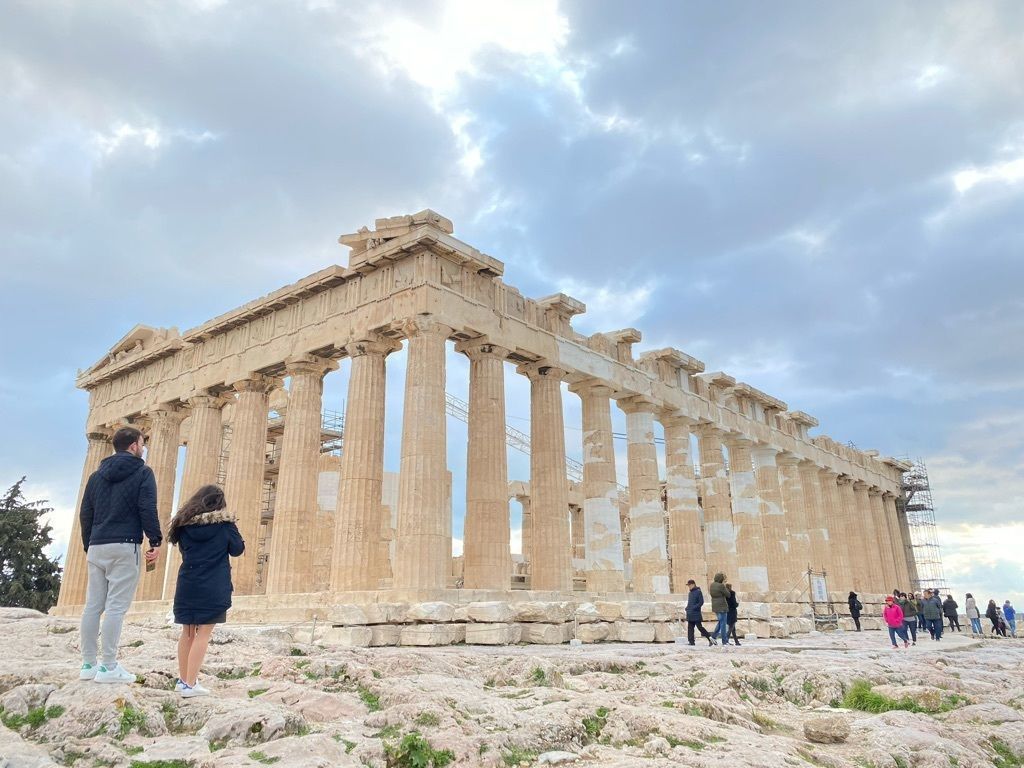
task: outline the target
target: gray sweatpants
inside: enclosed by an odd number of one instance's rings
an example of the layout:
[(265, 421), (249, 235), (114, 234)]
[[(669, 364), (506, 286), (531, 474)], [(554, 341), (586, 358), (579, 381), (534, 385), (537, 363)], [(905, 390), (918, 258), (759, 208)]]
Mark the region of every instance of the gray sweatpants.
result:
[(140, 576), (141, 545), (129, 543), (110, 543), (90, 546), (87, 553), (88, 571), (88, 581), (86, 601), (81, 620), (81, 646), (83, 662), (93, 665), (97, 664), (97, 645), (100, 632), (100, 618), (103, 613), (102, 632), (102, 664), (109, 669), (115, 666), (118, 645), (124, 618), (133, 599)]

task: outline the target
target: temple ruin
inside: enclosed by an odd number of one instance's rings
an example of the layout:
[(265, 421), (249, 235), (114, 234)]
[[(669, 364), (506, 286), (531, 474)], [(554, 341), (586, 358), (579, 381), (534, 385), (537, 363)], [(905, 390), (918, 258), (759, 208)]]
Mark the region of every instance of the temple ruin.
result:
[[(186, 332), (137, 326), (76, 381), (90, 395), (83, 483), (111, 450), (109, 438), (118, 425), (135, 424), (148, 435), (148, 460), (158, 480), (160, 521), (166, 527), (172, 508), (180, 445), (186, 445), (180, 499), (206, 483), (221, 482), (249, 548), (233, 566), (236, 620), (268, 623), (316, 619), (344, 641), (358, 644), (466, 642), (563, 642), (589, 624), (609, 624), (603, 639), (671, 639), (672, 630), (656, 631), (655, 623), (677, 621), (689, 577), (705, 586), (716, 571), (726, 572), (743, 599), (749, 631), (765, 635), (778, 617), (806, 621), (790, 631), (807, 630), (808, 571), (823, 572), (838, 604), (852, 588), (868, 598), (915, 582), (915, 566), (899, 489), (907, 463), (808, 434), (817, 419), (723, 372), (706, 372), (704, 363), (675, 348), (636, 351), (642, 333), (630, 328), (584, 336), (573, 330), (572, 319), (586, 307), (564, 293), (531, 300), (502, 280), (504, 264), (454, 237), (452, 222), (428, 210), (385, 219), (338, 240), (351, 249), (348, 267), (329, 267)], [(468, 421), (464, 553), (452, 558), (452, 484), (446, 461), (446, 421), (453, 407)], [(408, 346), (399, 472), (384, 472), (387, 356)], [(133, 611), (163, 616), (172, 598), (178, 562), (168, 550), (157, 572), (143, 573)], [(87, 572), (76, 513), (57, 612), (74, 615), (84, 601)], [(530, 435), (514, 436), (505, 423), (505, 367), (509, 363), (530, 382)], [(583, 465), (566, 459), (562, 382), (582, 406)], [(445, 395), (447, 342), (469, 359), (469, 403), (460, 407)], [(350, 366), (345, 413), (324, 415), (323, 380), (340, 365)], [(623, 410), (627, 424), (628, 488), (617, 484), (611, 407)], [(518, 441), (529, 454), (529, 478), (509, 478), (506, 451)], [(522, 504), (523, 554), (510, 552), (510, 501)], [(559, 627), (556, 632), (525, 628), (531, 621)], [(658, 453), (663, 441), (665, 476), (660, 477)]]

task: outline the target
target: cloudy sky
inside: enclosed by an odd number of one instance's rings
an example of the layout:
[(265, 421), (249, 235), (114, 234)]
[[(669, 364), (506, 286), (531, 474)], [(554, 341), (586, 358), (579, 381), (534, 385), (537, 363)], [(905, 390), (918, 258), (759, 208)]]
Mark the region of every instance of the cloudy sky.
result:
[[(7, 438), (0, 444), (0, 485), (27, 475), (27, 495), (52, 502), (58, 552), (65, 546), (81, 473), (87, 396), (74, 388), (75, 369), (93, 364), (134, 323), (185, 329), (348, 256), (335, 238), (379, 217), (432, 207), (455, 221), (456, 235), (506, 263), (506, 280), (535, 298), (561, 290), (586, 301), (589, 311), (575, 323), (582, 332), (640, 327), (646, 347), (674, 345), (820, 418), (822, 433), (888, 454), (924, 458), (930, 470), (948, 579), (956, 591), (1024, 601), (1024, 6), (1015, 2), (821, 4), (817, 3), (437, 2), (52, 2), (8, 3), (0, 30), (0, 262), (2, 269), (0, 396)], [(396, 434), (404, 362), (399, 355), (390, 370), (388, 469), (397, 469)], [(465, 428), (452, 421), (448, 441), (456, 494), (464, 482)], [(526, 387), (509, 373), (510, 423), (528, 430)], [(343, 407), (345, 367), (327, 380), (328, 405)], [(466, 366), (452, 355), (448, 389), (464, 393)], [(510, 455), (512, 475), (525, 479), (526, 461)], [(579, 453), (579, 432), (568, 429), (569, 453)], [(565, 398), (570, 426), (579, 411)]]

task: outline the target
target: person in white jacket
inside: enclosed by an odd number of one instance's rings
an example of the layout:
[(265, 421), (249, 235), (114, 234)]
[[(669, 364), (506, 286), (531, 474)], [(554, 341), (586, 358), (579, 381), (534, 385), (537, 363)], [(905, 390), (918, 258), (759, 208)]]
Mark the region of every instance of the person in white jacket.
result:
[(966, 593), (965, 600), (965, 612), (967, 617), (971, 623), (972, 631), (972, 635), (983, 635), (980, 618), (980, 614), (975, 599), (971, 593)]

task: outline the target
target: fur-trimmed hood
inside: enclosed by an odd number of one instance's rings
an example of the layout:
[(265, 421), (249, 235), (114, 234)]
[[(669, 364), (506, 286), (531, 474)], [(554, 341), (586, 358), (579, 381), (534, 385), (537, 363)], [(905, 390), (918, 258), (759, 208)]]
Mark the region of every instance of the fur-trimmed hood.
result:
[(197, 514), (188, 521), (182, 524), (182, 527), (191, 526), (209, 525), (228, 522), (232, 523), (236, 522), (236, 517), (233, 513), (226, 509)]

